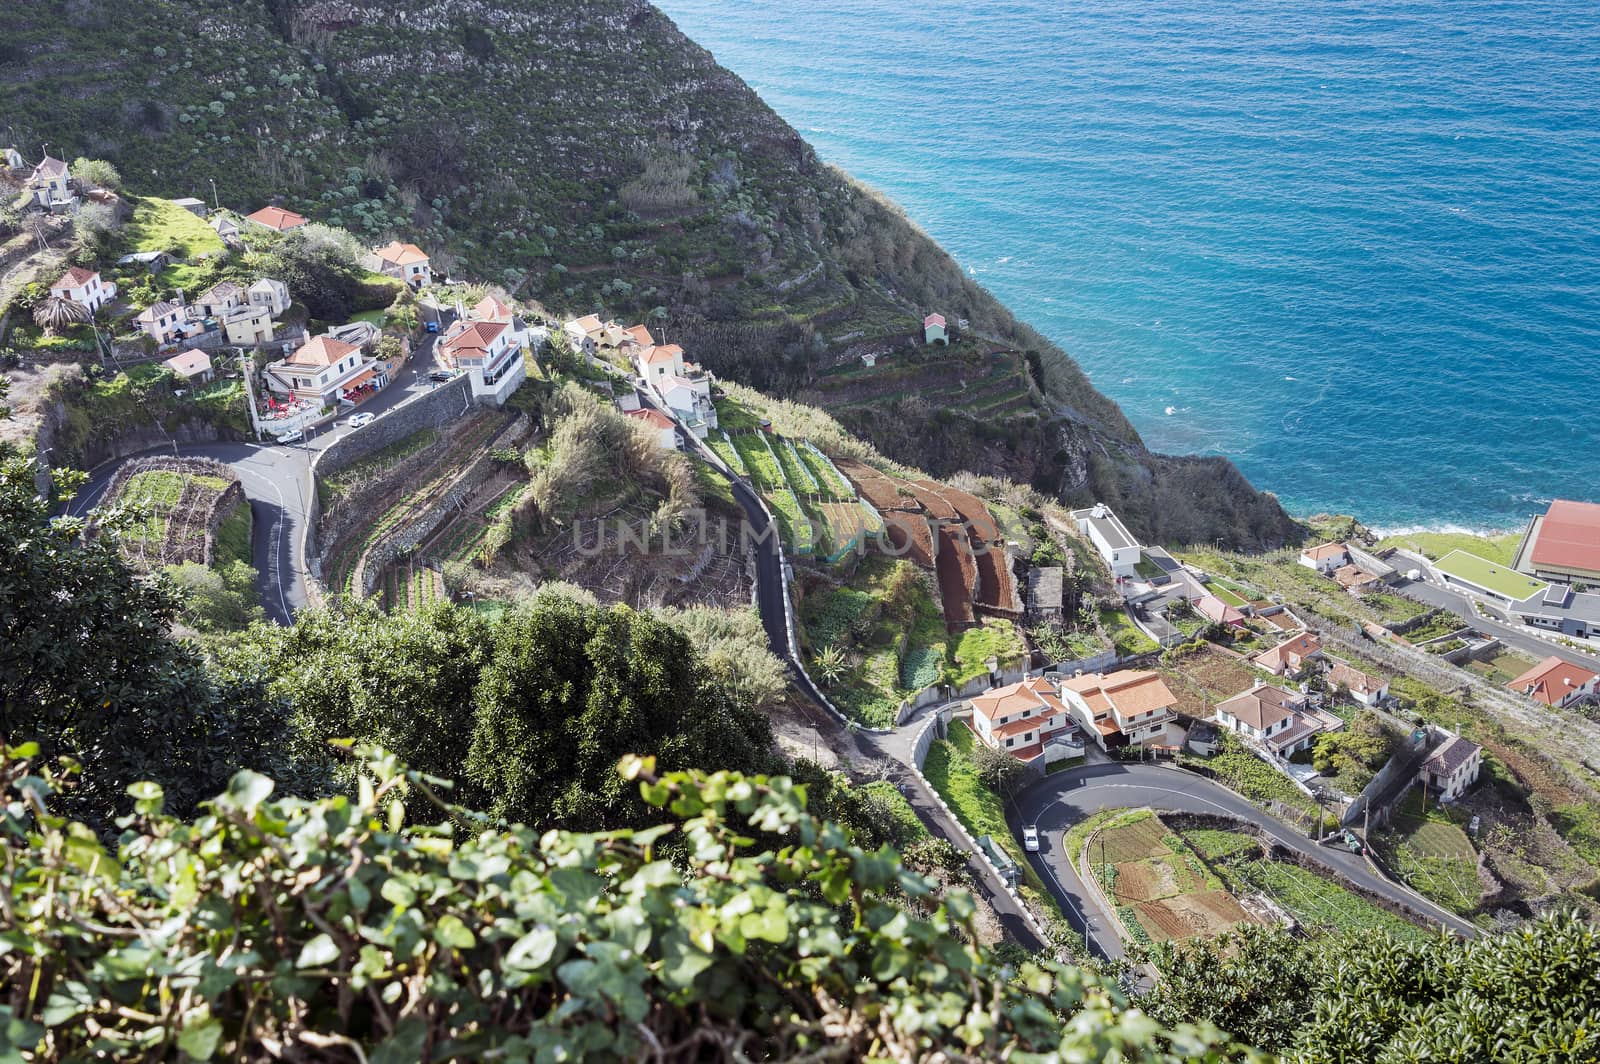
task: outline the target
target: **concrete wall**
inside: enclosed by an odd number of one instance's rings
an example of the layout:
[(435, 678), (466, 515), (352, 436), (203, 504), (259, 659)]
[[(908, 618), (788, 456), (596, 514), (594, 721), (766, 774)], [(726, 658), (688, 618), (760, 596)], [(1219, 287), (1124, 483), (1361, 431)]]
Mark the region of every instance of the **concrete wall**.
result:
[(321, 452), (313, 466), (318, 476), (331, 473), (424, 429), (439, 429), (460, 419), (470, 410), (470, 382), (465, 374), (449, 382), (405, 400), (368, 425), (350, 432)]

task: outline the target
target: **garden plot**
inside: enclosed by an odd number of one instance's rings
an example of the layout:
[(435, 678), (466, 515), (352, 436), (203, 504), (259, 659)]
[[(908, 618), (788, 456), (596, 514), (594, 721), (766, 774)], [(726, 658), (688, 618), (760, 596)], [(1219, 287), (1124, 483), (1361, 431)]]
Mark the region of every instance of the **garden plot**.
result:
[(1158, 941), (1221, 935), (1238, 924), (1254, 920), (1185, 842), (1153, 814), (1133, 817), (1103, 829), (1090, 840), (1087, 855), (1102, 887), (1131, 939)]
[(114, 507), (139, 505), (145, 511), (141, 519), (124, 530), (119, 537), (120, 550), (133, 566), (146, 572), (182, 562), (209, 563), (206, 551), (206, 533), (220, 506), (232, 505), (224, 495), (236, 482), (236, 476), (225, 466), (208, 460), (164, 457), (138, 460), (121, 469), (108, 494)]

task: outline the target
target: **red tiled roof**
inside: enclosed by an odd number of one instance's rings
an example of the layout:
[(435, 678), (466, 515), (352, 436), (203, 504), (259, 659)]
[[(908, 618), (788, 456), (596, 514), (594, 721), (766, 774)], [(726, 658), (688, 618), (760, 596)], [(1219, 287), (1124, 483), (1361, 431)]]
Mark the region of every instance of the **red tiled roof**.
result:
[(1539, 528), (1531, 559), (1534, 566), (1600, 572), (1600, 504), (1562, 500), (1552, 502)]
[(1293, 660), (1302, 661), (1321, 651), (1321, 645), (1317, 638), (1309, 633), (1303, 633), (1255, 656), (1254, 661), (1271, 670), (1287, 665)]
[(75, 266), (68, 269), (51, 287), (51, 291), (69, 288), (80, 287), (98, 276), (98, 272)]
[(1216, 708), (1219, 713), (1225, 713), (1242, 722), (1262, 731), (1292, 717), (1294, 709), (1302, 700), (1292, 693), (1276, 686), (1263, 684), (1219, 703)]
[(634, 342), (644, 347), (654, 346), (655, 342), (653, 336), (645, 325), (639, 324), (624, 330), (625, 335)]
[(681, 358), (682, 350), (678, 345), (647, 346), (638, 356), (646, 365), (652, 365), (671, 362), (676, 358)]
[(355, 345), (325, 335), (314, 338), (299, 348), (285, 360), (287, 364), (297, 366), (331, 366), (360, 348)]
[(923, 324), (925, 328), (931, 325), (945, 326), (946, 320), (941, 314), (935, 313), (931, 313), (924, 318)]
[(1533, 668), (1506, 684), (1507, 688), (1527, 695), (1535, 700), (1548, 705), (1556, 706), (1576, 690), (1598, 678), (1595, 672), (1552, 655), (1546, 658)]
[(306, 224), (307, 220), (304, 216), (277, 206), (266, 206), (246, 216), (246, 220), (280, 232), (289, 230)]
[(627, 412), (627, 416), (637, 419), (655, 429), (670, 429), (675, 427), (674, 422), (657, 410), (646, 408), (642, 408)]
[(1225, 603), (1214, 595), (1205, 595), (1195, 600), (1195, 607), (1202, 617), (1215, 623), (1238, 624), (1244, 621), (1245, 615), (1238, 609)]
[(449, 359), (458, 359), (464, 356), (471, 357), (474, 353), (486, 354), (491, 344), (509, 327), (505, 322), (491, 321), (456, 323), (440, 344), (440, 353)]
[(375, 250), (377, 257), (382, 260), (400, 266), (429, 262), (429, 256), (414, 244), (392, 241), (391, 243)]
[(1321, 561), (1336, 557), (1345, 556), (1348, 552), (1344, 543), (1330, 542), (1306, 549), (1302, 555), (1316, 561)]
[(1177, 701), (1158, 673), (1141, 670), (1123, 670), (1109, 674), (1090, 674), (1065, 680), (1063, 686), (1079, 694), (1098, 716), (1104, 710), (1114, 709), (1124, 717), (1132, 717), (1146, 712), (1174, 706)]
[(472, 315), (480, 320), (509, 322), (513, 314), (511, 307), (492, 296), (486, 296), (473, 307)]
[(164, 364), (185, 377), (189, 377), (212, 368), (212, 363), (208, 354), (203, 351), (191, 349), (182, 352), (164, 361)]

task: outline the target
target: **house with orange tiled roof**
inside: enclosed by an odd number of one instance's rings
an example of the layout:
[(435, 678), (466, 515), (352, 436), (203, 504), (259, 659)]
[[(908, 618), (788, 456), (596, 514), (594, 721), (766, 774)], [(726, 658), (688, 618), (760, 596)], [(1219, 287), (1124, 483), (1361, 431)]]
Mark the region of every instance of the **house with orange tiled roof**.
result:
[(1048, 744), (1068, 739), (1076, 733), (1075, 719), (1051, 681), (1043, 677), (1034, 677), (975, 696), (971, 699), (973, 731), (980, 741), (997, 750), (1003, 750), (1023, 760), (1030, 760), (1042, 753)]
[(1306, 631), (1254, 656), (1251, 662), (1276, 676), (1285, 677), (1298, 676), (1322, 657), (1322, 647), (1316, 636)]
[(472, 394), (476, 400), (502, 405), (527, 376), (522, 346), (510, 320), (478, 320), (470, 316), (452, 323), (436, 346), (436, 354), (446, 366), (468, 372)]
[(275, 232), (285, 232), (306, 225), (308, 221), (304, 216), (277, 206), (267, 206), (245, 216), (245, 221)]
[(1350, 697), (1361, 704), (1369, 707), (1376, 706), (1387, 696), (1389, 688), (1388, 681), (1357, 669), (1343, 661), (1331, 660), (1325, 679), (1330, 688), (1337, 690), (1342, 688), (1349, 693)]
[(1340, 567), (1349, 564), (1351, 560), (1345, 543), (1329, 542), (1307, 548), (1299, 555), (1299, 564), (1325, 574), (1332, 573)]
[(1508, 683), (1506, 687), (1543, 704), (1563, 709), (1586, 697), (1594, 695), (1600, 687), (1600, 673), (1552, 655)]
[(117, 289), (114, 283), (103, 280), (98, 272), (75, 266), (66, 271), (50, 288), (50, 295), (82, 304), (94, 313), (115, 297)]
[(374, 271), (401, 280), (413, 289), (431, 284), (430, 257), (415, 244), (401, 242), (397, 240), (372, 250), (372, 264)]
[(642, 407), (626, 412), (626, 416), (636, 420), (647, 430), (653, 434), (658, 446), (667, 449), (676, 449), (678, 445), (676, 426), (672, 420), (653, 408)]
[(1109, 674), (1086, 674), (1062, 680), (1061, 692), (1087, 733), (1105, 750), (1132, 744), (1160, 742), (1165, 738), (1167, 724), (1173, 720), (1177, 700), (1157, 672), (1142, 670), (1122, 670)]
[(928, 345), (938, 343), (948, 346), (949, 341), (948, 336), (946, 319), (940, 313), (930, 313), (923, 319), (924, 343)]
[(1225, 603), (1219, 598), (1213, 595), (1203, 595), (1193, 601), (1196, 612), (1204, 619), (1214, 624), (1222, 624), (1241, 628), (1245, 626), (1246, 616), (1241, 610)]
[(563, 331), (575, 349), (589, 355), (595, 354), (598, 349), (597, 340), (604, 327), (598, 315), (591, 314), (565, 322), (563, 326)]
[(213, 365), (210, 357), (205, 351), (190, 349), (164, 360), (164, 364), (185, 381), (192, 384), (206, 383), (213, 379), (214, 374)]
[(266, 376), (269, 390), (281, 396), (289, 396), (331, 408), (341, 403), (354, 405), (387, 384), (387, 376), (382, 363), (365, 358), (359, 346), (323, 334), (312, 339), (285, 358), (267, 365)]
[(646, 348), (654, 346), (656, 342), (649, 330), (644, 324), (638, 324), (623, 330), (624, 337), (621, 345), (623, 349), (632, 348)]

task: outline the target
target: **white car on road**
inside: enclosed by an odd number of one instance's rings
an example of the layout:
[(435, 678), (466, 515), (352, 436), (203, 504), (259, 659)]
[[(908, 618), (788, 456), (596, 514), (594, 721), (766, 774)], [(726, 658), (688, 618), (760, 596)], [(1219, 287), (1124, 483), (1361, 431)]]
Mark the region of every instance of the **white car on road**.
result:
[(350, 428), (358, 428), (370, 423), (375, 420), (376, 414), (369, 412), (354, 414), (348, 419), (347, 423)]
[(1023, 833), (1023, 841), (1024, 849), (1029, 852), (1039, 852), (1041, 848), (1040, 836), (1036, 827), (1032, 825), (1024, 826)]
[(295, 429), (276, 436), (275, 441), (279, 444), (289, 444), (302, 441), (305, 437), (301, 430)]

